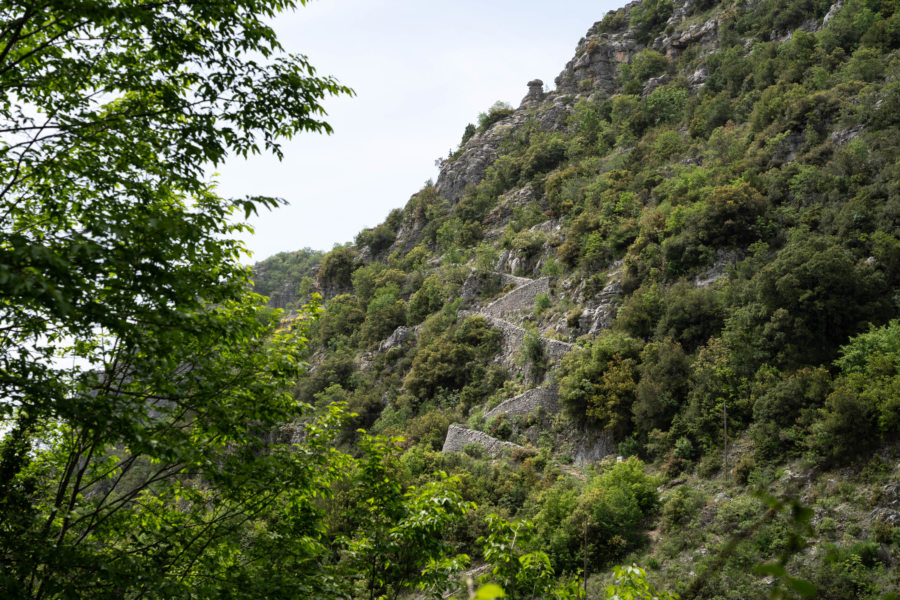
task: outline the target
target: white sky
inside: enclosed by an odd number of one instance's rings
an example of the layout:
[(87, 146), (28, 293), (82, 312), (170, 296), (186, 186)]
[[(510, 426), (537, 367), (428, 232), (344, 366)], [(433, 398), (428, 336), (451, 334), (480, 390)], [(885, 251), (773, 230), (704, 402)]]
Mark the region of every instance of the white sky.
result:
[(245, 239), (254, 263), (278, 252), (310, 247), (323, 250), (352, 239), (361, 229), (381, 223), (392, 208), (401, 207), (429, 179), (438, 177), (434, 161), (457, 147), (465, 126), (499, 99), (517, 106), (527, 91), (527, 81), (538, 77), (552, 90), (554, 79), (573, 55), (579, 39), (608, 11), (625, 4), (625, 0), (397, 0), (315, 0), (295, 12), (280, 15), (274, 24), (287, 51), (305, 54), (321, 75), (332, 75), (356, 91), (357, 96), (326, 99), (327, 121), (336, 129), (332, 136), (302, 134), (286, 144), (283, 163), (269, 156), (230, 160), (218, 169), (219, 192), (226, 196), (265, 195), (285, 198), (291, 205), (251, 219), (256, 232)]

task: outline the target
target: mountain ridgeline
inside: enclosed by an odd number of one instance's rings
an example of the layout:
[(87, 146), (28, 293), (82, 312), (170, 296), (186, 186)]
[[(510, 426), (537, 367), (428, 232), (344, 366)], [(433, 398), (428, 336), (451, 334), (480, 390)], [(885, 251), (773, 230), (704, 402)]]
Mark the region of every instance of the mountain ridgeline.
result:
[(322, 294), (324, 310), (312, 329), (312, 371), (296, 384), (295, 397), (320, 407), (343, 401), (350, 413), (339, 443), (354, 449), (360, 427), (377, 436), (402, 436), (393, 470), (404, 486), (423, 486), (440, 470), (459, 477), (461, 496), (477, 505), (466, 522), (441, 534), (476, 565), (491, 561), (490, 551), (475, 541), (493, 533), (485, 514), (533, 522), (532, 536), (521, 549), (546, 553), (555, 578), (586, 570), (588, 597), (600, 597), (614, 564), (643, 564), (655, 586), (692, 598), (810, 597), (842, 599), (896, 597), (900, 583), (900, 264), (900, 5), (892, 0), (750, 0), (641, 0), (609, 13), (590, 28), (549, 92), (535, 79), (517, 108), (498, 102), (467, 127), (458, 148), (441, 163), (440, 175), (377, 226), (321, 256), (309, 251), (277, 257), (258, 266), (265, 295), (279, 294), (278, 307), (293, 308), (314, 290)]

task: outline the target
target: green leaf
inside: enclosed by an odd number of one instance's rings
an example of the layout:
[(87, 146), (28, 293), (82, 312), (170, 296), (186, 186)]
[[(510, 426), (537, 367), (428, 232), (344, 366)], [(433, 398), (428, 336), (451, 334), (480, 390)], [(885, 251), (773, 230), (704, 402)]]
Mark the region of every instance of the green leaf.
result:
[(486, 584), (479, 587), (475, 595), (476, 600), (493, 600), (497, 598), (505, 598), (506, 594), (501, 587), (495, 584)]
[(817, 593), (816, 587), (811, 582), (801, 579), (789, 577), (787, 581), (790, 588), (801, 595), (807, 598), (812, 598), (816, 597)]

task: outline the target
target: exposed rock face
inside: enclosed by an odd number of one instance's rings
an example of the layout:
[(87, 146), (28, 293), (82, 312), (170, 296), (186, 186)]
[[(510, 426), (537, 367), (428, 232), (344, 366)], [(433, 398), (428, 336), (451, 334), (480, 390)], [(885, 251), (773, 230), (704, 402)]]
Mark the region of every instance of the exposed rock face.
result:
[(524, 123), (526, 116), (524, 111), (519, 110), (511, 116), (499, 121), (483, 133), (477, 133), (462, 146), (460, 156), (442, 163), (436, 186), (436, 192), (453, 206), (461, 200), (467, 187), (476, 185), (482, 180), (488, 168), (499, 156), (498, 148), (505, 137), (514, 129)]
[(714, 19), (700, 24), (696, 23), (691, 25), (684, 31), (677, 32), (670, 37), (666, 36), (661, 37), (654, 41), (654, 48), (665, 52), (668, 56), (673, 57), (685, 49), (690, 46), (699, 46), (704, 47), (713, 45), (717, 42), (718, 36), (718, 23)]
[(379, 352), (386, 352), (394, 348), (403, 346), (406, 343), (412, 338), (414, 331), (413, 327), (399, 326), (391, 335), (380, 343), (379, 348)]
[(616, 452), (616, 446), (611, 436), (602, 432), (596, 433), (590, 432), (586, 432), (581, 434), (576, 441), (572, 458), (574, 463), (580, 466), (601, 460), (605, 457)]
[(587, 306), (579, 319), (579, 329), (593, 335), (610, 326), (616, 315), (618, 306), (622, 295), (622, 285), (623, 263), (621, 260), (611, 264), (607, 275), (608, 281), (602, 290), (594, 298), (585, 298)]
[(512, 443), (499, 440), (479, 431), (468, 429), (464, 427), (456, 425), (450, 425), (442, 450), (444, 452), (461, 452), (468, 444), (476, 444), (484, 448), (490, 457), (496, 458), (503, 454), (504, 451), (519, 448), (521, 447)]
[(274, 308), (285, 309), (296, 305), (298, 299), (297, 294), (298, 282), (290, 281), (285, 281), (280, 289), (272, 293), (269, 299), (268, 305)]
[(528, 93), (523, 99), (520, 104), (520, 108), (527, 108), (536, 106), (544, 99), (543, 81), (539, 79), (536, 79), (528, 82)]
[(741, 253), (734, 250), (719, 249), (717, 252), (717, 257), (713, 265), (703, 273), (694, 278), (693, 282), (696, 287), (709, 287), (726, 276), (727, 272), (728, 266), (736, 264), (742, 257)]
[(504, 414), (510, 416), (533, 414), (539, 407), (550, 413), (556, 413), (560, 407), (558, 401), (558, 388), (554, 386), (544, 386), (546, 387), (535, 388), (507, 400), (485, 413), (484, 418), (489, 419)]
[(612, 93), (616, 87), (616, 78), (620, 64), (628, 63), (639, 47), (630, 30), (611, 34), (605, 33), (595, 34), (589, 33), (587, 38), (580, 43), (574, 57), (555, 80), (558, 94), (574, 94), (598, 88), (607, 93)]

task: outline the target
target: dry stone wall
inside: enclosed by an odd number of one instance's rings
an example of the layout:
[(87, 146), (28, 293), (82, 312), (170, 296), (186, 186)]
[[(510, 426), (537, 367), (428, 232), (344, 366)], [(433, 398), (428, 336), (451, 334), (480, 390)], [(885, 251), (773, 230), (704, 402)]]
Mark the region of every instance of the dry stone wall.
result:
[(521, 447), (512, 443), (499, 440), (482, 432), (465, 428), (457, 425), (450, 425), (442, 450), (444, 452), (461, 452), (468, 444), (476, 444), (484, 448), (488, 455), (493, 458), (499, 457), (505, 451)]
[(558, 388), (554, 386), (544, 386), (546, 387), (535, 388), (507, 400), (484, 414), (485, 418), (492, 418), (503, 414), (511, 416), (532, 414), (541, 407), (548, 412), (554, 413), (559, 410), (558, 395)]
[[(523, 344), (526, 333), (525, 329), (507, 321), (493, 316), (471, 311), (460, 311), (460, 316), (465, 317), (475, 315), (481, 316), (487, 320), (491, 326), (501, 331), (502, 339), (502, 355), (501, 362), (509, 364), (513, 363), (517, 353)], [(548, 359), (552, 362), (558, 362), (568, 352), (574, 348), (573, 344), (552, 339), (542, 337), (541, 341)]]
[(481, 310), (481, 314), (501, 318), (514, 314), (534, 310), (537, 294), (550, 294), (549, 277), (544, 277), (536, 280), (531, 280), (491, 303)]

